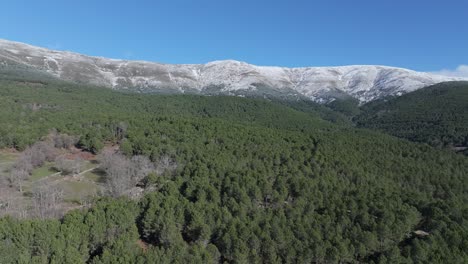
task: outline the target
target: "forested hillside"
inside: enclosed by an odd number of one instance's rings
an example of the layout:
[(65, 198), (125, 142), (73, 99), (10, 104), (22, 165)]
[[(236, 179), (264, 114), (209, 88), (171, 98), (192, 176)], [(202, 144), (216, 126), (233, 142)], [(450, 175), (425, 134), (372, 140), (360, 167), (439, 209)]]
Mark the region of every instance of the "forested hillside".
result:
[[(143, 156), (156, 163), (165, 160), (165, 166), (138, 182), (146, 191), (143, 198), (132, 200), (121, 194), (102, 194), (91, 207), (71, 211), (62, 218), (40, 219), (35, 218), (17, 219), (6, 217), (0, 219), (0, 263), (363, 263), (468, 263), (468, 159), (464, 156), (370, 131), (331, 123), (320, 118), (324, 113), (308, 106), (306, 111), (299, 111), (284, 105), (261, 100), (231, 97), (167, 96), (128, 94), (52, 81), (24, 81), (3, 79), (0, 83), (0, 144), (2, 148), (29, 149), (52, 132), (77, 136), (76, 146), (98, 155), (106, 144), (117, 144), (122, 154), (129, 158)], [(113, 182), (109, 172), (104, 181)]]
[(362, 108), (361, 114), (354, 119), (358, 126), (382, 131), (398, 137), (405, 138), (413, 141), (429, 143), (434, 146), (468, 147), (468, 82), (448, 82), (431, 86), (396, 98), (385, 100), (380, 100), (366, 104)]

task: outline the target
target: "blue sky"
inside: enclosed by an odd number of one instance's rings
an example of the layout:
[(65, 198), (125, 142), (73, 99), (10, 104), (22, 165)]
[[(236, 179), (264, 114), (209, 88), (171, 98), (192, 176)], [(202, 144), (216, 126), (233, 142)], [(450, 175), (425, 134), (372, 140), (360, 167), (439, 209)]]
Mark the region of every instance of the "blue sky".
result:
[(282, 1), (268, 0), (185, 0), (157, 1), (57, 0), (30, 1), (17, 0), (2, 3), (0, 14), (0, 38), (8, 39), (56, 49), (68, 50), (91, 55), (116, 58), (135, 59), (171, 63), (204, 63), (212, 60), (233, 59), (260, 65), (296, 66), (323, 66), (361, 64), (376, 64), (403, 67), (424, 71), (437, 71), (445, 69), (448, 74), (461, 65), (468, 64), (468, 1), (464, 0), (405, 0), (382, 1), (374, 0), (318, 0), (286, 0)]

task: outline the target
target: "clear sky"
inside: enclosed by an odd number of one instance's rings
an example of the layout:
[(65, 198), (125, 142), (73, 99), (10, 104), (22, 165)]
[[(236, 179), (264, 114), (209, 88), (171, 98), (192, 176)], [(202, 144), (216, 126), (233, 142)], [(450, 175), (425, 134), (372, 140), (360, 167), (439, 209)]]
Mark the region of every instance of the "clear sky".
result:
[(459, 65), (468, 64), (468, 0), (394, 0), (390, 1), (370, 0), (282, 0), (172, 0), (168, 1), (148, 0), (119, 1), (97, 0), (14, 0), (2, 2), (0, 13), (0, 38), (28, 43), (60, 50), (68, 50), (91, 55), (115, 58), (134, 59), (171, 63), (204, 63), (212, 60), (233, 59), (260, 65), (297, 66), (323, 66), (361, 64), (376, 64), (403, 67), (424, 71), (455, 70)]

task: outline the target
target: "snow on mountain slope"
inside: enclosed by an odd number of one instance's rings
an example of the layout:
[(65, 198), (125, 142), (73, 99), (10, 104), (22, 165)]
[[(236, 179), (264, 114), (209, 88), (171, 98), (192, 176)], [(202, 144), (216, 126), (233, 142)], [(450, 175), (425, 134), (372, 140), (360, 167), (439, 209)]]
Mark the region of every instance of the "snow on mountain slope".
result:
[(321, 102), (331, 100), (338, 97), (351, 96), (358, 99), (362, 102), (366, 102), (389, 95), (398, 95), (408, 92), (433, 84), (446, 81), (463, 80), (460, 78), (446, 77), (399, 68), (380, 66), (363, 66), (319, 67), (291, 68), (257, 66), (233, 60), (211, 62), (206, 64), (184, 64), (180, 65), (155, 63), (151, 62), (119, 60), (87, 56), (65, 51), (54, 51), (21, 43), (4, 40), (0, 40), (0, 63), (5, 66), (12, 63), (22, 65), (51, 74), (61, 79), (82, 83), (104, 86), (119, 90), (131, 90), (141, 92), (224, 94), (267, 96), (300, 96)]

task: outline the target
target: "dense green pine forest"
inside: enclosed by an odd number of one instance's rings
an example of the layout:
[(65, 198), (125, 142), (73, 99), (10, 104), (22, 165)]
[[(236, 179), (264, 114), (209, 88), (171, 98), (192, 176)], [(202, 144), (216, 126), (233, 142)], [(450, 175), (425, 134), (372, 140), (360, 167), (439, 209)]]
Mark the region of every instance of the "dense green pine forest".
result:
[(363, 106), (360, 113), (353, 119), (358, 126), (379, 130), (392, 135), (418, 142), (424, 142), (435, 146), (464, 147), (468, 147), (468, 82), (448, 82), (435, 85), (406, 94), (400, 97), (389, 99), (384, 99), (369, 103)]
[[(155, 162), (163, 157), (175, 166), (147, 176), (141, 184), (149, 191), (139, 200), (103, 195), (95, 200), (90, 208), (69, 211), (64, 217), (47, 219), (0, 217), (0, 263), (468, 263), (468, 158), (451, 151), (411, 142), (378, 132), (353, 127), (344, 112), (350, 110), (334, 111), (309, 103), (276, 103), (263, 100), (232, 97), (206, 97), (183, 95), (146, 95), (119, 93), (110, 90), (48, 80), (3, 78), (0, 82), (0, 147), (23, 150), (43, 139), (53, 130), (59, 133), (78, 136), (77, 146), (93, 153), (100, 153), (106, 144), (117, 144), (127, 157), (142, 155)], [(407, 122), (415, 122), (414, 136), (403, 135), (403, 126), (388, 129), (383, 118), (374, 119), (369, 108), (382, 118), (378, 109), (382, 103), (366, 106), (368, 113), (358, 118), (358, 124), (417, 141), (429, 142), (432, 135), (424, 134), (424, 123), (417, 123), (424, 110)], [(449, 113), (467, 114), (459, 109), (445, 108), (440, 117), (454, 125), (453, 132), (447, 135), (435, 130), (433, 136), (441, 140), (447, 137), (456, 144), (466, 142), (466, 119), (448, 119)], [(392, 104), (404, 110), (406, 96)], [(454, 99), (451, 92), (443, 91), (440, 98)], [(401, 123), (398, 116), (391, 115), (389, 123)], [(416, 114), (422, 106), (412, 103), (411, 108)], [(429, 89), (426, 93), (437, 93), (437, 87)], [(434, 100), (432, 108), (441, 107)]]

